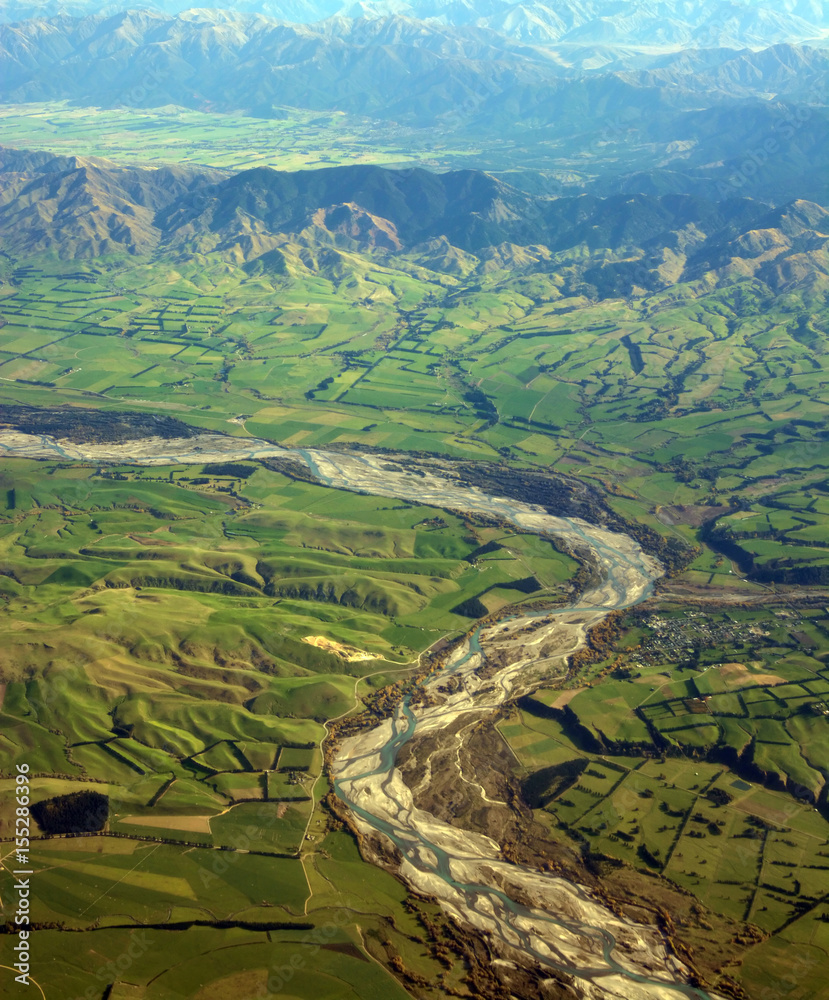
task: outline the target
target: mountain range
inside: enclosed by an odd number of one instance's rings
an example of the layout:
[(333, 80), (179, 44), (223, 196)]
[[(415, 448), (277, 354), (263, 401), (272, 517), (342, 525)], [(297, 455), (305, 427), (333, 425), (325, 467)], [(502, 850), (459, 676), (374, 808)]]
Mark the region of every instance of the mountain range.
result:
[[(605, 2), (584, 5), (476, 5), (477, 19), (465, 3), (412, 7), (428, 21), (397, 13), (355, 18), (338, 15), (310, 24), (291, 24), (256, 13), (192, 9), (177, 15), (149, 10), (77, 17), (65, 14), (0, 25), (0, 103), (69, 101), (80, 106), (133, 109), (175, 107), (258, 118), (285, 118), (287, 108), (361, 115), (364, 129), (379, 119), (385, 129), (425, 130), (436, 145), (477, 150), (476, 166), (548, 168), (553, 162), (599, 194), (683, 192), (708, 198), (746, 195), (781, 203), (800, 196), (829, 204), (829, 48), (823, 47), (822, 6), (804, 3), (728, 5), (722, 25), (732, 17), (813, 19), (815, 43), (794, 45), (795, 27), (765, 36), (772, 44), (756, 49), (710, 33), (696, 43), (653, 45), (658, 19), (682, 17), (689, 24), (722, 8), (716, 4), (621, 5)], [(622, 19), (649, 23), (650, 45), (587, 37), (585, 16)], [(495, 25), (494, 19), (539, 18), (543, 10), (567, 27), (566, 37), (541, 38)]]
[[(656, 4), (642, 0), (558, 0), (554, 3), (532, 0), (346, 0), (237, 0), (222, 6), (239, 14), (258, 15), (289, 22), (306, 24), (335, 19), (366, 20), (399, 17), (447, 25), (483, 27), (514, 39), (544, 44), (563, 41), (581, 44), (705, 47), (718, 46), (764, 46), (785, 40), (803, 41), (822, 38), (829, 24), (826, 7), (818, 0), (766, 0), (762, 2), (719, 0), (691, 3), (680, 0), (662, 0)], [(83, 16), (125, 10), (136, 4), (85, 0), (48, 0), (41, 2), (6, 0), (0, 5), (0, 18), (6, 21), (61, 15)], [(142, 3), (143, 8), (175, 15), (190, 10), (186, 0)]]
[(0, 149), (0, 239), (9, 254), (19, 257), (47, 251), (66, 258), (99, 257), (106, 254), (159, 255), (179, 260), (207, 255), (258, 272), (287, 276), (317, 272), (343, 275), (367, 254), (373, 265), (465, 275), (507, 269), (520, 273), (557, 273), (565, 289), (598, 298), (663, 288), (678, 281), (701, 281), (706, 285), (752, 276), (776, 290), (803, 285), (824, 288), (829, 270), (829, 211), (802, 200), (777, 208), (746, 197), (715, 201), (680, 194), (547, 197), (526, 193), (475, 169), (436, 174), (421, 169), (391, 170), (369, 165), (291, 172), (259, 168), (234, 174), (183, 168), (127, 168), (99, 160)]
[(345, 110), (423, 120), (448, 115), (455, 124), (490, 110), (490, 103), (515, 94), (526, 105), (525, 91), (539, 94), (539, 102), (554, 99), (554, 111), (603, 116), (614, 107), (699, 107), (699, 94), (715, 99), (751, 96), (815, 100), (825, 95), (829, 69), (829, 50), (815, 45), (793, 46), (791, 36), (772, 36), (760, 52), (739, 44), (709, 40), (706, 47), (634, 46), (599, 40), (561, 41), (515, 38), (484, 24), (450, 25), (395, 15), (373, 19), (336, 17), (311, 25), (289, 24), (265, 17), (226, 11), (192, 10), (176, 16), (143, 10), (78, 18), (65, 15), (0, 25), (0, 101), (15, 102), (63, 99), (105, 106), (156, 106), (169, 104), (266, 115), (274, 105)]
[[(174, 17), (141, 9), (104, 17), (35, 19), (0, 27), (0, 62), (3, 100), (79, 99), (150, 106), (172, 102), (187, 106), (211, 100), (221, 109), (261, 107), (268, 100), (294, 106), (321, 107), (337, 104), (343, 109), (362, 111), (383, 108), (394, 115), (401, 81), (408, 79), (412, 99), (430, 85), (448, 107), (473, 97), (476, 104), (517, 83), (552, 81), (568, 73), (571, 61), (555, 49), (515, 41), (486, 28), (468, 25), (457, 27), (396, 16), (369, 20), (336, 18), (312, 25), (288, 24), (259, 16), (222, 11), (190, 11)], [(573, 66), (584, 72), (582, 45), (573, 52)], [(220, 66), (225, 70), (221, 80), (203, 71)], [(602, 68), (609, 58), (592, 54), (592, 61)], [(621, 67), (632, 64), (622, 57)]]

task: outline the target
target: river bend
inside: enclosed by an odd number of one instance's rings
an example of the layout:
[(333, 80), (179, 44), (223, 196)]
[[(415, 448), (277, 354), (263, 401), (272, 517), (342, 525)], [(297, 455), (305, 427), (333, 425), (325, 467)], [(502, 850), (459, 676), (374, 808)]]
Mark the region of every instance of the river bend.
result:
[[(676, 1000), (681, 997), (714, 1000), (720, 999), (688, 983), (689, 971), (670, 951), (657, 928), (620, 917), (587, 889), (561, 877), (504, 861), (498, 843), (481, 833), (459, 829), (418, 808), (396, 765), (397, 754), (407, 741), (452, 724), (462, 716), (483, 717), (527, 687), (538, 667), (537, 647), (543, 644), (548, 665), (551, 647), (560, 661), (584, 644), (586, 631), (614, 609), (631, 606), (647, 598), (662, 567), (631, 538), (577, 518), (557, 517), (532, 504), (489, 495), (463, 482), (419, 469), (416, 475), (380, 456), (281, 448), (268, 441), (205, 434), (185, 439), (152, 438), (108, 444), (84, 444), (13, 431), (0, 431), (0, 453), (17, 457), (157, 465), (282, 457), (302, 461), (318, 480), (332, 487), (502, 518), (524, 531), (554, 534), (575, 546), (590, 548), (601, 580), (572, 607), (518, 617), (476, 631), (423, 686), (431, 694), (451, 675), (458, 680), (451, 695), (440, 694), (436, 704), (402, 704), (393, 718), (341, 742), (333, 764), (334, 786), (365, 838), (380, 838), (394, 846), (400, 857), (399, 874), (416, 890), (434, 897), (460, 924), (473, 926), (502, 957), (495, 962), (522, 964), (528, 962), (570, 975), (583, 996), (595, 1000)], [(477, 671), (490, 649), (507, 665), (485, 680)]]

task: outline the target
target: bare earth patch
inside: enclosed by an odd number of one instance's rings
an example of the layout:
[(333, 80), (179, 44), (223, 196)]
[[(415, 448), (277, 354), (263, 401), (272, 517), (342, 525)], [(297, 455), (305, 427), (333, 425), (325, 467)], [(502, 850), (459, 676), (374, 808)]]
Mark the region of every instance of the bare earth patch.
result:
[(729, 511), (731, 507), (723, 506), (687, 505), (672, 505), (668, 506), (660, 506), (656, 512), (657, 518), (665, 525), (685, 524), (697, 527)]
[(723, 663), (718, 668), (721, 676), (731, 686), (740, 686), (747, 682), (763, 685), (777, 685), (786, 683), (785, 679), (777, 675), (762, 673), (751, 673), (743, 663)]
[(243, 997), (266, 996), (268, 992), (266, 988), (268, 974), (266, 969), (251, 969), (222, 978), (203, 987), (194, 995), (194, 1000), (224, 1000), (228, 997)]
[(305, 636), (302, 641), (335, 654), (347, 662), (357, 662), (378, 659), (377, 656), (353, 646), (343, 644), (323, 636)]
[(562, 692), (556, 700), (551, 703), (551, 708), (562, 708), (565, 706), (579, 694), (587, 688), (582, 687), (573, 689)]
[(184, 831), (210, 833), (210, 816), (202, 815), (174, 815), (161, 817), (145, 816), (126, 816), (121, 818), (121, 822), (139, 826), (146, 826), (161, 829), (179, 830)]
[(234, 801), (246, 801), (254, 799), (262, 799), (262, 789), (253, 787), (228, 787), (226, 791)]
[(792, 814), (753, 801), (753, 797), (749, 796), (744, 799), (733, 804), (735, 809), (746, 814), (755, 816), (781, 827), (788, 828), (788, 824)]

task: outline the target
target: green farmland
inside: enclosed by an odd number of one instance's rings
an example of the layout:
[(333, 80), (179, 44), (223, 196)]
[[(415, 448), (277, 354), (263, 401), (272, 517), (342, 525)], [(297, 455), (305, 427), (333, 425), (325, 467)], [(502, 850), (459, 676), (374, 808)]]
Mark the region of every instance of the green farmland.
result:
[[(661, 876), (658, 892), (676, 887), (704, 901), (713, 916), (689, 934), (704, 941), (719, 919), (723, 927), (754, 926), (757, 943), (745, 963), (744, 981), (750, 990), (779, 974), (779, 949), (786, 947), (807, 964), (829, 899), (829, 824), (825, 812), (825, 775), (822, 756), (829, 724), (829, 615), (823, 610), (732, 610), (716, 613), (686, 612), (669, 605), (623, 617), (610, 654), (571, 676), (565, 688), (542, 688), (521, 700), (498, 726), (517, 758), (525, 796), (551, 835), (566, 838), (618, 863)], [(793, 995), (806, 998), (817, 981), (808, 975)], [(611, 883), (623, 875), (611, 866), (606, 873)], [(726, 948), (722, 956), (725, 971), (732, 971)], [(808, 638), (809, 655), (800, 651)]]
[[(300, 953), (310, 957), (296, 980), (323, 997), (407, 996), (395, 979), (367, 956), (386, 962), (396, 957), (431, 982), (460, 985), (463, 965), (448, 974), (429, 942), (417, 910), (401, 911), (408, 894), (394, 878), (362, 861), (350, 836), (320, 804), (323, 722), (352, 711), (361, 697), (414, 671), (419, 653), (438, 639), (467, 630), (471, 618), (452, 610), (481, 596), (497, 608), (516, 598), (562, 598), (576, 564), (546, 542), (413, 505), (334, 491), (294, 481), (260, 466), (233, 468), (224, 477), (211, 468), (111, 469), (8, 460), (3, 462), (4, 489), (14, 496), (0, 527), (2, 599), (6, 616), (0, 746), (6, 774), (22, 759), (30, 765), (35, 802), (93, 789), (108, 799), (106, 827), (89, 836), (38, 836), (29, 857), (38, 886), (31, 919), (49, 928), (99, 928), (83, 951), (54, 929), (37, 934), (55, 957), (38, 982), (47, 994), (77, 988), (78, 994), (129, 946), (142, 947), (141, 927), (155, 943), (153, 959), (139, 961), (145, 997), (216, 996), (211, 990), (261, 989)], [(8, 845), (14, 831), (14, 779), (0, 779), (0, 838)], [(509, 590), (535, 569), (539, 588), (533, 595)], [(13, 892), (8, 869), (0, 877), (2, 898)], [(365, 892), (371, 892), (372, 915), (365, 914)]]
[[(821, 583), (829, 570), (824, 542), (828, 524), (825, 420), (820, 339), (805, 339), (794, 320), (804, 303), (796, 295), (772, 302), (746, 288), (737, 305), (728, 288), (704, 293), (690, 286), (636, 300), (585, 301), (562, 297), (553, 281), (537, 274), (531, 287), (506, 271), (492, 270), (476, 282), (416, 266), (403, 257), (381, 263), (353, 254), (344, 273), (310, 272), (299, 264), (288, 274), (255, 273), (218, 263), (168, 265), (109, 257), (88, 263), (41, 260), (16, 269), (4, 261), (6, 284), (0, 286), (0, 383), (5, 400), (31, 405), (66, 404), (162, 412), (203, 428), (303, 447), (341, 445), (418, 451), (575, 473), (595, 483), (625, 517), (642, 520), (682, 544), (709, 544), (739, 572), (763, 583)], [(704, 558), (691, 568), (693, 582), (715, 588), (735, 583)], [(770, 375), (765, 363), (770, 350), (789, 358), (787, 376)], [(705, 525), (706, 508), (731, 506), (727, 518)], [(634, 373), (623, 340), (637, 345), (642, 365)]]

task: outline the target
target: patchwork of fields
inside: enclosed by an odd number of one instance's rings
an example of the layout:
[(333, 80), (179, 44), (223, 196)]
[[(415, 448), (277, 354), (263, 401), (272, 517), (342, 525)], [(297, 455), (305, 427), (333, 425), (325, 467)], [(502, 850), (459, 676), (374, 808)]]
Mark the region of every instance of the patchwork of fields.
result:
[[(541, 539), (468, 523), (448, 513), (436, 523), (431, 509), (355, 495), (342, 496), (320, 486), (292, 482), (264, 468), (232, 467), (244, 480), (181, 468), (98, 472), (82, 466), (56, 467), (44, 478), (37, 463), (9, 460), (3, 471), (15, 499), (2, 531), (2, 587), (10, 626), (1, 656), (7, 681), (4, 708), (6, 746), (27, 750), (34, 771), (111, 778), (167, 774), (178, 780), (164, 792), (165, 813), (198, 803), (208, 812), (233, 798), (274, 798), (262, 772), (285, 768), (283, 746), (317, 744), (324, 734), (319, 722), (346, 712), (354, 703), (356, 677), (399, 669), (441, 636), (464, 631), (471, 619), (462, 607), (476, 601), (493, 611), (522, 597), (561, 597), (576, 564)], [(316, 634), (372, 653), (375, 659), (350, 660), (304, 640)], [(154, 800), (158, 788), (142, 785), (139, 799)]]
[[(704, 535), (710, 543), (761, 582), (822, 582), (829, 569), (825, 539), (829, 509), (825, 501), (827, 465), (824, 342), (817, 313), (803, 326), (801, 294), (768, 299), (759, 285), (708, 291), (682, 286), (638, 300), (594, 303), (561, 297), (553, 279), (537, 274), (525, 279), (498, 270), (467, 280), (417, 268), (381, 266), (353, 256), (351, 269), (338, 278), (321, 272), (304, 278), (246, 274), (243, 268), (101, 261), (91, 265), (48, 261), (8, 270), (0, 306), (0, 374), (6, 399), (34, 405), (53, 402), (162, 411), (204, 428), (265, 438), (296, 448), (357, 442), (361, 447), (429, 451), (455, 457), (500, 460), (576, 472), (609, 490), (619, 510), (658, 526), (659, 507), (733, 503), (738, 509)], [(679, 520), (670, 527), (676, 538), (692, 541), (700, 532)]]
[[(3, 104), (0, 111), (5, 143), (22, 148), (43, 149), (60, 154), (96, 156), (143, 163), (177, 163), (233, 170), (264, 166), (287, 170), (359, 163), (388, 164), (434, 161), (433, 144), (418, 130), (408, 130), (354, 114), (285, 107), (279, 117), (260, 118), (238, 115), (224, 115), (176, 107), (166, 110), (125, 107), (112, 109), (75, 107), (66, 102)], [(469, 158), (470, 152), (447, 145), (440, 154), (440, 160)]]
[(610, 654), (571, 677), (569, 689), (543, 688), (521, 701), (498, 727), (519, 761), (525, 796), (554, 837), (563, 835), (605, 856), (654, 872), (698, 898), (735, 934), (746, 924), (758, 929), (758, 944), (743, 964), (746, 988), (759, 988), (779, 975), (781, 947), (808, 970), (791, 995), (808, 998), (820, 983), (819, 963), (811, 968), (812, 957), (823, 947), (829, 884), (829, 824), (821, 806), (826, 795), (823, 753), (829, 724), (829, 682), (825, 659), (829, 646), (829, 617), (824, 610), (798, 612), (736, 609), (714, 615), (668, 607), (627, 617)]
[[(418, 653), (442, 637), (464, 632), (473, 619), (459, 607), (476, 601), (493, 610), (520, 599), (561, 599), (577, 564), (543, 540), (410, 504), (335, 491), (290, 479), (260, 466), (232, 465), (141, 469), (3, 461), (5, 509), (0, 536), (0, 584), (7, 628), (0, 658), (5, 682), (0, 717), (0, 752), (7, 763), (28, 762), (36, 801), (92, 789), (108, 797), (108, 821), (98, 836), (37, 838), (30, 857), (38, 887), (31, 918), (45, 927), (100, 928), (79, 955), (60, 933), (38, 932), (56, 957), (39, 981), (44, 989), (84, 993), (107, 959), (113, 962), (144, 927), (151, 936), (179, 924), (192, 928), (142, 970), (143, 997), (212, 996), (211, 989), (259, 989), (297, 954), (317, 955), (301, 973), (305, 987), (333, 997), (405, 996), (397, 982), (362, 953), (402, 957), (408, 966), (435, 983), (445, 975), (416, 912), (401, 921), (402, 885), (360, 860), (354, 844), (320, 802), (328, 781), (320, 782), (323, 721), (340, 716), (415, 668)], [(14, 778), (0, 780), (0, 839), (14, 836)], [(336, 654), (337, 645), (362, 649), (371, 656), (349, 659)], [(9, 870), (0, 874), (0, 896), (12, 894)], [(235, 948), (250, 949), (242, 975)], [(306, 640), (321, 635), (331, 641), (326, 648)], [(202, 954), (207, 945), (215, 955), (206, 966)], [(459, 983), (462, 965), (445, 982)]]

